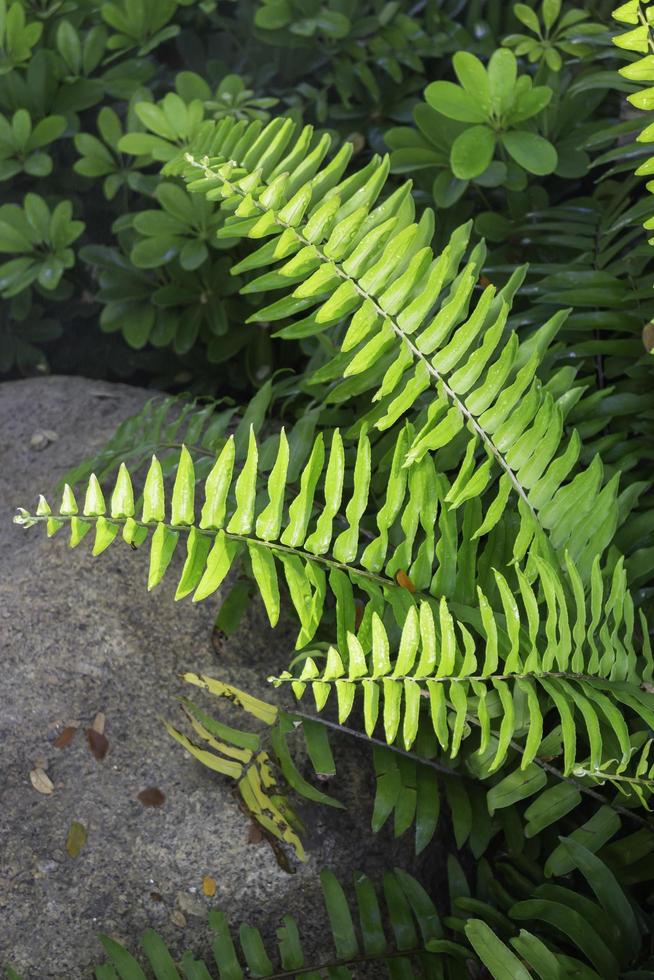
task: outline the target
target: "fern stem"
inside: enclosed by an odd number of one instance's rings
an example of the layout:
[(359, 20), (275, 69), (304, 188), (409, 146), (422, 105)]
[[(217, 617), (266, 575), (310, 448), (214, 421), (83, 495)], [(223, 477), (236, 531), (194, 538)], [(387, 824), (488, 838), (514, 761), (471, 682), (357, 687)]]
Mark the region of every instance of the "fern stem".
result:
[[(534, 671), (525, 672), (515, 672), (503, 674), (475, 674), (438, 676), (430, 675), (421, 676), (409, 674), (389, 674), (383, 676), (390, 680), (401, 682), (408, 680), (419, 682), (435, 681), (439, 683), (459, 682), (460, 683), (477, 681), (482, 682), (505, 681), (520, 679), (544, 678), (560, 678), (572, 681), (587, 681), (591, 683), (597, 680), (597, 675), (588, 675), (579, 673), (544, 671)], [(344, 680), (354, 684), (363, 684), (370, 680), (368, 676), (348, 678), (350, 677), (327, 678), (320, 676), (320, 683), (335, 684), (339, 681)], [(297, 681), (297, 677), (283, 677), (275, 679), (282, 682), (291, 683)], [(429, 693), (423, 690), (422, 695), (427, 698)]]
[(374, 963), (383, 963), (389, 959), (410, 958), (423, 955), (430, 955), (424, 946), (403, 950), (393, 950), (379, 954), (361, 954), (357, 956), (338, 959), (317, 965), (308, 966), (275, 972), (267, 975), (270, 980), (281, 980), (281, 978), (295, 978), (311, 973), (319, 973), (323, 978), (328, 978), (330, 970), (357, 964)]

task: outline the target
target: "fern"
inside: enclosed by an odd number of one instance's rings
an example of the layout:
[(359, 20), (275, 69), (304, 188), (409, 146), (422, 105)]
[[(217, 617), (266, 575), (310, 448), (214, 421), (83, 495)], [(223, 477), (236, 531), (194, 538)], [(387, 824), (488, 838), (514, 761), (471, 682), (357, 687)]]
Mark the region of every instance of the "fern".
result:
[[(654, 82), (654, 69), (652, 65), (652, 55), (654, 51), (654, 37), (652, 33), (650, 0), (630, 0), (613, 11), (613, 18), (621, 24), (627, 25), (628, 29), (614, 38), (614, 44), (627, 51), (636, 53), (641, 57), (620, 69), (620, 74), (631, 81), (640, 84)], [(652, 88), (634, 92), (627, 96), (629, 102), (638, 109), (650, 110)], [(637, 176), (650, 176), (654, 170), (654, 158), (650, 157), (638, 166), (636, 172)], [(637, 135), (637, 142), (648, 144), (654, 141), (654, 129), (650, 123)], [(654, 218), (648, 218), (643, 224), (647, 230), (654, 228)], [(654, 191), (654, 184), (649, 180), (646, 187), (650, 192)], [(654, 237), (649, 243), (654, 243)]]
[[(245, 975), (310, 979), (334, 975), (344, 980), (361, 975), (359, 969), (375, 969), (375, 976), (396, 978), (439, 977), (454, 980), (485, 968), (495, 980), (581, 976), (594, 980), (648, 974), (622, 972), (644, 954), (644, 929), (610, 868), (572, 837), (561, 841), (576, 877), (573, 888), (568, 878), (557, 884), (545, 883), (532, 866), (526, 874), (506, 862), (495, 878), (482, 863), (479, 867), (474, 895), (461, 865), (452, 857), (448, 863), (449, 916), (441, 918), (431, 899), (415, 879), (399, 869), (384, 875), (382, 900), (368, 876), (354, 874), (355, 913), (339, 880), (328, 870), (320, 875), (326, 914), (325, 924), (335, 951), (310, 961), (305, 955), (297, 921), (287, 914), (277, 932), (277, 952), (273, 961), (258, 929), (242, 923), (236, 941), (223, 913), (210, 909), (207, 921), (212, 934), (212, 963), (188, 951), (177, 961), (155, 930), (147, 930), (141, 941), (142, 953), (155, 976), (172, 980), (212, 980), (241, 980)], [(95, 968), (95, 980), (145, 980), (145, 973), (136, 958), (109, 936), (99, 936), (107, 959)], [(7, 975), (14, 980), (21, 980), (11, 968)]]
[[(453, 617), (444, 598), (439, 603), (438, 630), (427, 601), (407, 613), (397, 653), (391, 657), (389, 639), (380, 617), (373, 612), (371, 652), (369, 656), (353, 633), (347, 637), (347, 657), (330, 646), (323, 670), (307, 655), (298, 678), (285, 671), (274, 683), (290, 682), (298, 698), (310, 686), (319, 712), (335, 691), (341, 723), (349, 719), (358, 693), (362, 696), (366, 733), (374, 733), (381, 712), (386, 740), (393, 744), (400, 735), (405, 748), (411, 748), (418, 734), (422, 704), (428, 703), (433, 730), (444, 752), (457, 756), (471, 715), (481, 725), (478, 752), (489, 775), (505, 763), (517, 729), (525, 734), (521, 769), (527, 769), (537, 756), (543, 736), (545, 715), (551, 710), (562, 731), (565, 776), (577, 766), (579, 741), (585, 728), (594, 768), (601, 767), (605, 754), (601, 729), (609, 729), (612, 752), (617, 738), (623, 764), (633, 753), (630, 732), (618, 707), (634, 712), (647, 727), (654, 723), (654, 698), (640, 689), (641, 682), (633, 649), (631, 599), (625, 591), (625, 574), (618, 565), (614, 574), (613, 597), (608, 603), (614, 628), (606, 621), (585, 627), (583, 606), (579, 609), (573, 637), (566, 622), (568, 616), (563, 591), (556, 597), (556, 582), (548, 566), (539, 561), (540, 584), (548, 601), (541, 630), (535, 589), (518, 570), (518, 579), (526, 611), (524, 622), (505, 578), (495, 572), (504, 602), (510, 648), (501, 652), (496, 621), (482, 593), (478, 596), (486, 642), (481, 660), (470, 631)], [(569, 565), (572, 588), (582, 598), (581, 583), (573, 565)], [(589, 600), (596, 613), (602, 606), (598, 591)], [(547, 638), (544, 651), (538, 649), (539, 632)], [(602, 590), (601, 577), (596, 565), (595, 589)], [(602, 638), (602, 652), (598, 649), (594, 636), (596, 628)], [(651, 661), (644, 667), (649, 680), (654, 665)], [(521, 645), (521, 633), (530, 639)]]
[[(287, 845), (303, 860), (302, 829), (290, 796), (337, 807), (339, 802), (304, 775), (293, 754), (293, 741), (303, 739), (311, 767), (322, 776), (336, 773), (327, 732), (353, 735), (373, 746), (376, 787), (373, 830), (392, 819), (396, 836), (415, 826), (417, 852), (434, 838), (444, 797), (459, 848), (468, 843), (478, 859), (501, 829), (506, 849), (536, 876), (514, 901), (511, 887), (483, 885), (471, 896), (458, 865), (451, 876), (451, 941), (442, 930), (418, 937), (406, 892), (397, 952), (374, 948), (393, 976), (415, 975), (403, 954), (416, 953), (426, 976), (461, 976), (472, 950), (495, 977), (584, 975), (614, 978), (630, 966), (640, 939), (638, 925), (603, 857), (634, 881), (634, 835), (617, 838), (629, 820), (651, 835), (647, 812), (653, 785), (650, 743), (654, 723), (653, 662), (645, 616), (636, 614), (629, 577), (638, 582), (649, 557), (639, 553), (627, 520), (646, 487), (634, 448), (620, 446), (622, 428), (605, 431), (600, 417), (611, 392), (592, 390), (571, 365), (555, 368), (558, 336), (580, 342), (581, 362), (604, 349), (582, 340), (589, 323), (576, 308), (568, 320), (562, 269), (540, 268), (527, 286), (538, 302), (529, 310), (513, 311), (526, 268), (487, 269), (485, 244), (470, 245), (471, 224), (456, 229), (440, 254), (433, 251), (434, 217), (428, 210), (417, 221), (410, 184), (387, 191), (388, 160), (377, 158), (348, 177), (349, 143), (329, 159), (330, 139), (281, 117), (267, 124), (228, 117), (199, 125), (191, 146), (164, 168), (224, 211), (218, 237), (254, 240), (259, 246), (233, 267), (235, 274), (258, 272), (241, 291), (266, 298), (251, 320), (275, 326), (277, 337), (306, 341), (311, 360), (303, 378), (267, 384), (244, 414), (188, 405), (171, 421), (172, 404), (146, 409), (139, 446), (117, 466), (141, 422), (128, 423), (96, 466), (102, 478), (116, 477), (107, 502), (97, 474), (83, 467), (65, 484), (58, 509), (41, 497), (35, 513), (20, 509), (16, 521), (26, 527), (43, 523), (51, 535), (67, 526), (73, 548), (92, 535), (97, 555), (121, 537), (133, 547), (150, 546), (148, 589), (163, 581), (182, 542), (186, 548), (175, 596), (204, 600), (216, 593), (239, 562), (253, 576), (273, 627), (279, 621), (287, 592), (300, 624), (294, 661), (269, 679), (302, 697), (309, 687), (319, 714), (335, 701), (338, 721), (283, 710), (216, 679), (188, 673), (185, 679), (254, 716), (257, 732), (230, 727), (185, 698), (182, 704), (192, 735), (169, 723), (166, 730), (199, 762), (233, 781), (242, 804), (274, 846)], [(576, 271), (605, 269), (637, 240), (633, 227), (643, 208), (619, 209), (591, 258), (584, 250), (602, 227), (580, 219), (565, 245), (582, 251)], [(339, 897), (339, 913), (333, 913), (338, 975), (370, 953), (364, 925), (363, 954)], [(270, 402), (281, 394), (292, 397), (292, 414), (307, 413), (292, 429), (271, 433), (263, 421)], [(260, 939), (250, 933), (242, 950), (249, 970), (275, 976)], [(546, 878), (579, 870), (598, 901)], [(312, 973), (301, 966), (295, 938), (283, 938), (282, 970)], [(234, 977), (243, 975), (231, 944), (220, 951)], [(486, 280), (487, 272), (503, 276), (501, 289)], [(366, 406), (354, 420), (347, 403)]]
[(602, 766), (585, 768), (580, 766), (575, 769), (575, 775), (582, 777), (586, 776), (601, 784), (608, 782), (614, 786), (625, 798), (641, 805), (651, 811), (649, 803), (654, 790), (654, 762), (651, 758), (652, 740), (648, 739), (640, 748), (634, 746), (631, 753), (636, 756), (636, 765), (632, 774), (626, 771), (626, 763), (623, 759), (622, 765), (616, 765), (615, 761), (611, 760)]
[[(403, 481), (388, 487), (385, 504), (378, 513), (379, 536), (361, 546), (360, 521), (367, 509), (371, 470), (369, 445), (365, 432), (360, 436), (352, 490), (345, 510), (347, 526), (337, 534), (334, 523), (342, 499), (345, 452), (337, 429), (326, 460), (322, 434), (318, 435), (300, 479), (300, 489), (284, 513), (289, 448), (282, 429), (264, 503), (256, 504), (258, 445), (251, 430), (247, 458), (234, 481), (234, 439), (230, 435), (207, 479), (199, 522), (196, 515), (194, 462), (185, 448), (180, 455), (166, 522), (166, 497), (161, 465), (154, 456), (146, 477), (139, 515), (129, 472), (122, 463), (110, 500), (109, 514), (98, 480), (91, 476), (81, 511), (69, 485), (55, 514), (43, 497), (34, 515), (22, 511), (16, 520), (27, 525), (44, 521), (51, 535), (67, 523), (73, 547), (94, 529), (94, 555), (103, 552), (119, 535), (138, 547), (151, 533), (148, 589), (163, 579), (182, 534), (186, 534), (186, 557), (176, 589), (177, 600), (193, 593), (196, 602), (218, 590), (236, 559), (246, 551), (272, 625), (280, 619), (281, 599), (277, 565), (281, 566), (301, 627), (296, 646), (305, 647), (313, 638), (323, 616), (328, 587), (336, 601), (338, 647), (330, 647), (322, 673), (309, 655), (298, 678), (286, 672), (276, 682), (291, 682), (298, 695), (310, 684), (320, 711), (335, 688), (342, 723), (350, 716), (357, 691), (362, 692), (366, 733), (373, 734), (381, 710), (387, 742), (395, 742), (401, 727), (404, 746), (409, 749), (418, 735), (422, 704), (429, 704), (431, 724), (443, 750), (457, 755), (470, 714), (481, 724), (480, 756), (488, 754), (488, 773), (503, 765), (516, 730), (529, 725), (521, 768), (527, 769), (539, 751), (545, 714), (552, 709), (562, 727), (566, 776), (578, 763), (576, 712), (590, 746), (593, 769), (604, 763), (601, 726), (610, 726), (624, 761), (632, 752), (629, 730), (614, 702), (654, 728), (654, 699), (638, 686), (653, 679), (654, 665), (648, 647), (640, 664), (634, 648), (634, 612), (622, 563), (616, 564), (607, 595), (598, 559), (594, 561), (588, 602), (579, 573), (568, 556), (565, 580), (542, 558), (534, 557), (537, 579), (531, 582), (519, 568), (515, 569), (518, 599), (503, 573), (493, 572), (501, 612), (496, 612), (477, 585), (478, 613), (468, 625), (453, 613), (444, 594), (437, 598), (439, 577), (420, 557), (428, 538), (413, 552), (424, 497), (438, 501), (438, 487)], [(402, 629), (397, 651), (391, 658), (391, 642), (381, 617), (388, 600)], [(387, 561), (389, 529), (401, 507), (400, 528), (404, 533)], [(368, 598), (356, 636), (355, 587)], [(316, 486), (325, 468), (324, 502), (312, 520)], [(492, 720), (501, 708), (499, 730)]]
[[(285, 977), (309, 980), (327, 975), (346, 979), (357, 975), (351, 971), (370, 964), (378, 976), (431, 978), (438, 974), (439, 962), (473, 955), (461, 944), (443, 938), (444, 933), (436, 908), (420, 884), (408, 874), (398, 869), (385, 875), (381, 901), (371, 880), (363, 874), (355, 873), (356, 921), (342, 886), (334, 874), (326, 870), (321, 873), (320, 879), (326, 914), (323, 930), (329, 934), (333, 948), (331, 956), (327, 951), (328, 942), (321, 942), (321, 955), (312, 961), (305, 955), (297, 922), (293, 916), (285, 915), (277, 932), (276, 966), (271, 959), (259, 929), (242, 923), (235, 941), (224, 913), (211, 909), (208, 916), (213, 954), (210, 966), (188, 951), (176, 962), (162, 938), (152, 929), (146, 931), (141, 940), (142, 951), (156, 976), (168, 980), (208, 980), (219, 977), (223, 980), (241, 980), (245, 976)], [(117, 941), (108, 936), (100, 936), (107, 960), (95, 968), (95, 980), (145, 980), (145, 975), (137, 960)]]
[[(400, 623), (415, 597), (452, 591), (456, 566), (435, 539), (434, 523), (440, 506), (442, 535), (457, 534), (446, 504), (463, 492), (438, 475), (429, 456), (407, 472), (401, 465), (409, 430), (402, 431), (395, 448), (392, 475), (376, 519), (378, 534), (365, 536), (360, 523), (367, 509), (372, 472), (371, 446), (364, 430), (361, 434), (352, 467), (352, 491), (345, 490), (346, 455), (340, 431), (334, 430), (328, 452), (321, 432), (314, 440), (307, 463), (299, 474), (299, 488), (286, 510), (285, 499), (290, 463), (289, 443), (283, 430), (277, 439), (276, 457), (267, 481), (267, 493), (263, 500), (257, 494), (259, 446), (251, 428), (246, 458), (235, 478), (236, 439), (230, 435), (206, 479), (199, 521), (195, 501), (195, 466), (188, 450), (181, 449), (166, 522), (167, 501), (161, 464), (154, 456), (143, 486), (142, 504), (138, 506), (129, 469), (122, 463), (107, 507), (98, 479), (92, 475), (85, 489), (81, 512), (74, 492), (67, 484), (56, 514), (42, 497), (34, 515), (22, 509), (15, 521), (26, 526), (45, 522), (50, 535), (68, 524), (73, 548), (94, 528), (93, 555), (101, 554), (117, 537), (120, 530), (125, 540), (138, 548), (151, 534), (149, 590), (163, 579), (182, 534), (187, 537), (186, 558), (176, 592), (177, 600), (193, 592), (195, 601), (209, 597), (219, 588), (237, 558), (247, 552), (272, 625), (278, 622), (280, 605), (277, 563), (282, 566), (292, 601), (301, 622), (298, 647), (311, 641), (321, 620), (328, 588), (335, 597), (339, 643), (354, 626), (356, 617), (354, 586), (367, 600), (360, 631), (369, 632), (372, 611), (382, 612), (385, 599), (392, 604)], [(473, 530), (468, 520), (463, 527), (477, 538), (490, 529), (488, 518)], [(315, 501), (319, 480), (323, 482), (322, 501)], [(440, 570), (433, 571), (434, 554), (442, 560)], [(338, 511), (345, 496), (344, 518)]]
[[(546, 873), (567, 874), (567, 859), (558, 839), (563, 821), (592, 852), (601, 849), (630, 823), (647, 828), (649, 824), (630, 808), (639, 805), (648, 808), (649, 780), (644, 767), (648, 754), (637, 747), (647, 739), (647, 731), (632, 735), (629, 748), (619, 766), (610, 755), (618, 746), (610, 726), (614, 715), (603, 717), (597, 703), (584, 697), (582, 714), (604, 738), (605, 759), (598, 768), (580, 751), (580, 760), (569, 775), (551, 765), (564, 752), (560, 725), (552, 726), (540, 743), (538, 755), (526, 767), (522, 763), (532, 721), (518, 702), (515, 716), (521, 716), (520, 729), (508, 743), (507, 772), (490, 772), (493, 752), (479, 753), (480, 743), (469, 730), (481, 727), (475, 713), (465, 718), (466, 735), (454, 760), (443, 757), (436, 736), (423, 724), (410, 751), (330, 719), (285, 710), (255, 698), (215, 678), (190, 673), (183, 678), (264, 723), (258, 732), (227, 726), (186, 698), (181, 703), (196, 740), (167, 723), (168, 732), (200, 763), (234, 781), (243, 808), (258, 822), (284, 868), (287, 862), (275, 842), (290, 846), (303, 861), (302, 828), (295, 815), (292, 796), (328, 806), (342, 805), (301, 772), (308, 764), (319, 784), (339, 776), (328, 733), (348, 739), (354, 737), (372, 746), (376, 786), (371, 825), (376, 834), (392, 816), (394, 835), (400, 837), (415, 825), (415, 853), (422, 853), (440, 826), (443, 803), (452, 821), (457, 848), (468, 844), (475, 858), (481, 857), (501, 830), (511, 851), (524, 845), (515, 833), (521, 827), (525, 838), (538, 841), (539, 850), (547, 856)], [(614, 798), (597, 792), (596, 785), (609, 783), (617, 790)], [(446, 703), (448, 728), (455, 729), (455, 705)], [(247, 785), (250, 765), (266, 773), (263, 781), (256, 772), (253, 785)], [(574, 702), (564, 712), (573, 717)], [(495, 719), (491, 697), (487, 702)]]
[[(183, 163), (168, 164), (170, 172), (182, 172), (191, 191), (202, 192), (235, 214), (224, 223), (229, 237), (272, 238), (234, 268), (235, 273), (275, 265), (243, 288), (247, 293), (282, 288), (291, 294), (258, 311), (252, 319), (270, 323), (312, 309), (309, 315), (277, 332), (280, 337), (315, 337), (344, 320), (348, 325), (338, 354), (312, 375), (312, 385), (342, 379), (329, 391), (328, 400), (337, 403), (369, 391), (376, 406), (357, 424), (388, 430), (410, 410), (418, 411), (416, 431), (406, 450), (406, 465), (422, 460), (427, 453), (442, 453), (458, 435), (465, 453), (456, 474), (480, 494), (497, 480), (494, 513), (503, 514), (510, 494), (515, 492), (526, 529), (520, 543), (523, 555), (533, 535), (562, 552), (570, 535), (566, 520), (572, 506), (578, 507), (578, 529), (593, 509), (602, 516), (602, 529), (595, 534), (594, 553), (612, 535), (617, 481), (603, 486), (600, 460), (563, 486), (579, 458), (579, 436), (564, 436), (565, 404), (554, 400), (536, 374), (548, 346), (565, 320), (565, 312), (558, 313), (523, 343), (507, 327), (508, 313), (525, 270), (517, 270), (502, 290), (488, 285), (477, 300), (474, 296), (485, 254), (483, 244), (476, 247), (460, 271), (470, 228), (459, 228), (442, 254), (435, 257), (429, 245), (433, 232), (433, 215), (428, 210), (417, 223), (408, 183), (374, 208), (388, 174), (388, 161), (375, 158), (361, 171), (341, 181), (350, 152), (347, 144), (321, 169), (330, 142), (324, 136), (313, 147), (310, 126), (292, 142), (293, 123), (278, 118), (263, 129), (257, 124), (242, 126), (229, 119), (204, 128)], [(587, 538), (592, 537), (598, 522), (587, 520)]]

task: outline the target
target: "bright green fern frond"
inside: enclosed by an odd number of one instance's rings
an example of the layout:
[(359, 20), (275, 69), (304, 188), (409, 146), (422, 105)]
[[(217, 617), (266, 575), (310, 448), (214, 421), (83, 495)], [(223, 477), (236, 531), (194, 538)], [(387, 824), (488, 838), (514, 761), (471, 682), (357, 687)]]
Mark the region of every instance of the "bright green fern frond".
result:
[(471, 226), (460, 227), (440, 256), (432, 253), (433, 215), (428, 211), (416, 222), (408, 183), (377, 205), (388, 171), (387, 160), (374, 159), (361, 171), (342, 179), (350, 152), (347, 145), (321, 169), (329, 145), (323, 137), (314, 144), (309, 127), (295, 141), (289, 120), (275, 120), (262, 130), (226, 119), (204, 131), (200, 144), (172, 168), (184, 176), (191, 190), (203, 193), (234, 213), (223, 229), (228, 236), (271, 239), (236, 266), (234, 271), (273, 267), (245, 286), (244, 292), (283, 290), (282, 298), (258, 311), (252, 319), (273, 323), (303, 312), (303, 318), (277, 332), (282, 337), (308, 337), (338, 326), (340, 353), (312, 375), (312, 385), (331, 385), (326, 399), (335, 403), (368, 391), (374, 407), (360, 423), (384, 432), (410, 414), (416, 428), (405, 454), (404, 466), (456, 446), (455, 500), (494, 491), (490, 525), (501, 517), (511, 493), (517, 494), (525, 529), (516, 541), (516, 559), (524, 557), (533, 537), (550, 538), (556, 551), (568, 550), (586, 579), (594, 556), (607, 545), (615, 529), (617, 480), (605, 484), (601, 460), (577, 473), (580, 445), (577, 433), (565, 434), (566, 399), (554, 399), (536, 375), (543, 356), (567, 315), (559, 312), (522, 344), (506, 324), (512, 301), (525, 273), (519, 268), (500, 291), (491, 284), (477, 294), (485, 248), (478, 244), (462, 267)]
[(319, 712), (334, 691), (342, 724), (348, 720), (359, 694), (362, 698), (366, 733), (371, 736), (382, 718), (385, 738), (390, 745), (400, 737), (405, 748), (410, 749), (419, 733), (423, 706), (428, 709), (431, 725), (443, 750), (456, 757), (465, 739), (471, 735), (470, 719), (474, 719), (479, 729), (477, 752), (486, 761), (489, 775), (504, 765), (518, 740), (522, 753), (521, 769), (526, 770), (537, 758), (550, 712), (561, 729), (564, 749), (564, 774), (568, 776), (590, 748), (593, 769), (598, 768), (616, 748), (624, 765), (632, 756), (633, 748), (624, 715), (632, 712), (647, 729), (654, 721), (654, 696), (641, 690), (642, 671), (652, 672), (650, 659), (639, 662), (633, 647), (633, 604), (625, 585), (626, 574), (620, 564), (615, 567), (610, 592), (603, 600), (604, 586), (597, 561), (594, 566), (591, 594), (587, 603), (575, 567), (568, 561), (569, 590), (576, 592), (577, 606), (570, 610), (563, 586), (549, 565), (537, 558), (538, 581), (532, 584), (518, 571), (519, 594), (516, 600), (502, 574), (495, 572), (505, 614), (496, 616), (480, 588), (478, 594), (481, 625), (476, 636), (452, 615), (445, 597), (441, 598), (436, 618), (429, 602), (422, 602), (407, 613), (398, 648), (394, 649), (380, 617), (373, 611), (370, 650), (349, 632), (346, 651), (330, 647), (323, 669), (308, 655), (298, 676), (285, 672), (273, 682), (291, 684), (298, 698), (310, 687)]
[[(403, 428), (394, 447), (390, 477), (372, 501), (373, 456), (365, 430), (360, 435), (356, 453), (346, 453), (338, 429), (326, 441), (323, 432), (294, 454), (284, 431), (266, 441), (267, 469), (266, 490), (261, 487), (262, 449), (251, 427), (247, 449), (239, 460), (238, 433), (222, 439), (223, 447), (208, 473), (204, 457), (204, 496), (196, 503), (197, 467), (187, 449), (167, 458), (167, 473), (154, 455), (144, 481), (142, 495), (136, 499), (130, 470), (122, 462), (108, 503), (94, 474), (81, 489), (82, 506), (68, 484), (56, 514), (43, 497), (34, 515), (21, 510), (15, 521), (26, 526), (45, 521), (50, 535), (69, 524), (71, 547), (75, 547), (94, 529), (93, 555), (101, 554), (119, 535), (136, 548), (151, 535), (148, 589), (154, 588), (163, 578), (182, 539), (186, 539), (186, 560), (178, 583), (176, 599), (193, 593), (195, 602), (214, 594), (238, 559), (246, 561), (262, 595), (272, 626), (280, 616), (280, 569), (302, 626), (297, 646), (311, 641), (323, 616), (328, 592), (335, 597), (337, 642), (345, 650), (346, 632), (356, 630), (364, 642), (368, 642), (373, 611), (381, 615), (389, 602), (399, 625), (417, 599), (447, 595), (456, 606), (475, 603), (475, 559), (479, 538), (493, 522), (493, 507), (484, 515), (477, 499), (464, 500), (458, 522), (454, 487), (437, 471), (429, 454), (407, 470), (401, 465), (412, 430)], [(496, 546), (485, 560), (504, 565), (511, 557), (511, 544), (505, 559)], [(176, 473), (171, 495), (166, 492), (164, 477)], [(478, 613), (461, 609), (461, 616), (477, 623)], [(308, 458), (292, 484), (299, 459)]]
[[(153, 457), (138, 501), (128, 467), (122, 462), (108, 504), (96, 476), (90, 475), (81, 507), (68, 484), (56, 514), (42, 496), (35, 514), (21, 510), (15, 521), (26, 526), (45, 521), (50, 536), (68, 524), (71, 546), (75, 547), (94, 529), (93, 555), (100, 555), (119, 535), (136, 548), (150, 538), (149, 590), (162, 582), (181, 539), (186, 539), (186, 558), (176, 590), (177, 600), (193, 593), (194, 602), (207, 598), (218, 590), (237, 559), (248, 560), (273, 626), (280, 616), (280, 588), (278, 574), (281, 569), (301, 625), (298, 647), (310, 642), (321, 620), (328, 591), (335, 596), (338, 640), (344, 643), (347, 630), (354, 630), (357, 613), (354, 589), (366, 601), (358, 632), (369, 633), (372, 611), (383, 612), (385, 601), (390, 601), (400, 624), (421, 589), (428, 595), (440, 590), (444, 567), (433, 572), (437, 510), (446, 511), (447, 482), (438, 477), (429, 456), (407, 471), (396, 465), (377, 519), (377, 535), (364, 534), (360, 523), (367, 509), (371, 476), (371, 455), (368, 437), (362, 432), (346, 487), (345, 452), (339, 430), (335, 430), (327, 447), (322, 432), (317, 435), (294, 490), (289, 490), (290, 449), (284, 430), (276, 439), (276, 452), (265, 492), (258, 493), (259, 445), (251, 428), (245, 459), (237, 474), (235, 436), (229, 436), (206, 479), (202, 502), (196, 507), (196, 477), (193, 459), (185, 446), (179, 454), (172, 494), (167, 495), (161, 463)], [(400, 460), (406, 434), (401, 435), (395, 455)]]
[[(631, 81), (647, 87), (627, 96), (628, 101), (637, 108), (651, 113), (654, 93), (654, 52), (653, 9), (650, 0), (630, 0), (613, 11), (613, 19), (628, 27), (626, 31), (614, 37), (614, 43), (623, 50), (635, 53), (642, 56), (620, 69), (620, 74)], [(637, 142), (646, 144), (654, 142), (654, 123), (650, 121), (637, 137)], [(651, 177), (654, 172), (654, 156), (644, 160), (635, 172), (639, 176)], [(644, 222), (644, 227), (650, 231), (654, 228), (654, 217)], [(646, 185), (649, 192), (654, 192), (654, 181), (649, 180)], [(624, 154), (625, 149), (622, 145), (618, 151)], [(654, 237), (649, 242), (654, 245)]]

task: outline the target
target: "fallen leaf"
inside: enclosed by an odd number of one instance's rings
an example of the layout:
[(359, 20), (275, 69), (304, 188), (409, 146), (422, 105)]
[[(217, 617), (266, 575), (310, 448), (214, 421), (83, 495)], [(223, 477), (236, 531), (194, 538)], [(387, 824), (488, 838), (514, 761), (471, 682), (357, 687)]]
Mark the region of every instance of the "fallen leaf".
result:
[(109, 747), (108, 741), (105, 735), (97, 731), (93, 728), (87, 728), (86, 734), (90, 750), (97, 761), (102, 761), (106, 755)]
[(92, 725), (92, 729), (100, 734), (104, 734), (106, 719), (104, 713), (100, 712), (96, 714), (96, 716)]
[(76, 858), (84, 846), (87, 840), (87, 834), (86, 827), (81, 823), (76, 820), (71, 823), (66, 842), (66, 850), (71, 858)]
[(77, 731), (77, 726), (66, 726), (53, 742), (54, 747), (58, 749), (62, 749), (68, 746), (74, 737)]
[(42, 768), (35, 768), (29, 773), (32, 786), (40, 793), (46, 795), (51, 795), (54, 790), (54, 785), (50, 779)]
[(217, 888), (217, 884), (215, 879), (211, 876), (203, 876), (202, 886), (203, 892), (206, 897), (211, 897), (215, 896)]
[(30, 447), (36, 450), (43, 450), (51, 443), (58, 439), (57, 433), (52, 430), (42, 429), (38, 429), (33, 434), (30, 440)]
[(249, 828), (247, 840), (247, 843), (255, 845), (260, 843), (263, 839), (263, 834), (261, 828), (255, 823), (251, 821)]
[(178, 910), (174, 910), (171, 914), (170, 918), (172, 923), (181, 928), (186, 926), (186, 919), (184, 915), (180, 912)]
[(408, 590), (409, 592), (414, 593), (416, 592), (416, 587), (412, 581), (404, 571), (400, 569), (396, 574), (396, 581), (399, 586)]
[(148, 787), (138, 793), (137, 797), (143, 806), (150, 807), (158, 807), (164, 804), (166, 798), (164, 793), (158, 787)]

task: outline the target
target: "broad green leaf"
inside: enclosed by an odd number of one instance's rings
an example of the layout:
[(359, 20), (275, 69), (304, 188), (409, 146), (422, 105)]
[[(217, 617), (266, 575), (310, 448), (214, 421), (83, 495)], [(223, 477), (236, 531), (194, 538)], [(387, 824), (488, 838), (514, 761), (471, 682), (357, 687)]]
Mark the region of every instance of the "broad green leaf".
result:
[(555, 147), (545, 138), (535, 133), (520, 130), (506, 132), (501, 136), (502, 143), (511, 157), (522, 167), (530, 173), (540, 176), (545, 176), (551, 173), (556, 169), (558, 157)]
[(486, 966), (494, 980), (531, 980), (529, 973), (511, 950), (499, 939), (488, 925), (482, 919), (470, 919), (465, 926), (465, 934), (482, 962)]

